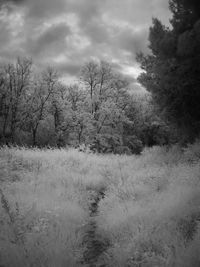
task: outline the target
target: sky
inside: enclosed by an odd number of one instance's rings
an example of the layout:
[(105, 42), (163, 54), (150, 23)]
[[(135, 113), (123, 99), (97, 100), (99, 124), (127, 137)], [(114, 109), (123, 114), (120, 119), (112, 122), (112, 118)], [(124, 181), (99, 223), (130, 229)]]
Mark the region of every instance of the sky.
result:
[(1, 5), (0, 10), (0, 62), (6, 62), (15, 60), (17, 56), (22, 56), (31, 57), (35, 65), (39, 68), (43, 69), (48, 66), (54, 66), (61, 75), (64, 82), (74, 82), (78, 80), (81, 66), (91, 60), (105, 60), (112, 64), (113, 68), (124, 75), (133, 82), (136, 89), (138, 85), (136, 79), (138, 75), (141, 71), (135, 59), (136, 53), (141, 52), (148, 53), (148, 30), (151, 25), (152, 17), (157, 17), (165, 24), (169, 24), (170, 13), (168, 9), (168, 0), (0, 0)]

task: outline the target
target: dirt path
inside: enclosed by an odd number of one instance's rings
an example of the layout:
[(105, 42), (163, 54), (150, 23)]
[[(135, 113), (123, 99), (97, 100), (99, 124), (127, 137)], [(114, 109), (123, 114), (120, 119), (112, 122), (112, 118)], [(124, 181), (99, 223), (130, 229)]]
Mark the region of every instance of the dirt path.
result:
[(90, 214), (88, 222), (84, 229), (85, 235), (84, 233), (83, 244), (85, 248), (86, 248), (83, 254), (83, 256), (82, 263), (87, 266), (90, 267), (106, 267), (106, 264), (99, 260), (100, 256), (102, 256), (106, 251), (109, 246), (109, 244), (108, 240), (104, 237), (98, 234), (98, 228), (97, 224), (96, 219), (98, 215), (98, 207), (100, 202), (104, 197), (104, 190), (100, 190), (102, 191), (90, 191), (90, 201), (89, 206)]

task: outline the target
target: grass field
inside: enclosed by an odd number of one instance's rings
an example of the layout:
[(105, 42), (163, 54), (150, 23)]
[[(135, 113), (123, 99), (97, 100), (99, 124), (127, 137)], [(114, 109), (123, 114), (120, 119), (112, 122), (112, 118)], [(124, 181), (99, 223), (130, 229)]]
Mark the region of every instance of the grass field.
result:
[[(200, 142), (196, 143), (183, 150), (176, 145), (170, 148), (162, 147), (155, 147), (144, 150), (141, 156), (121, 156), (88, 154), (74, 150), (47, 150), (2, 147), (0, 150), (0, 267), (20, 267), (29, 266), (33, 267), (88, 266), (122, 266), (154, 267), (158, 266), (199, 267), (200, 263)], [(104, 197), (98, 201), (98, 211), (92, 219), (95, 223), (95, 236), (107, 242), (107, 248), (95, 258), (96, 263), (92, 265), (83, 259), (84, 252), (89, 249), (88, 243), (83, 241), (91, 224), (91, 205), (97, 199), (99, 192), (104, 192)]]

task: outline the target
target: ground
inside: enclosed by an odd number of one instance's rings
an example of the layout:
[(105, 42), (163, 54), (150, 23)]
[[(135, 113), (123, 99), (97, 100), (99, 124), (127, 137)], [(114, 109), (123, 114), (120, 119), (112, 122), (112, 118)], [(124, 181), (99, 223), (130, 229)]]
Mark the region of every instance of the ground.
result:
[(125, 156), (88, 154), (74, 150), (70, 150), (11, 148), (4, 147), (0, 149), (0, 267), (41, 266), (53, 267), (70, 266), (113, 266), (117, 267), (130, 266), (153, 267), (157, 266), (200, 267), (200, 142), (183, 149), (178, 146), (169, 147), (154, 147), (150, 149), (145, 149), (141, 156)]

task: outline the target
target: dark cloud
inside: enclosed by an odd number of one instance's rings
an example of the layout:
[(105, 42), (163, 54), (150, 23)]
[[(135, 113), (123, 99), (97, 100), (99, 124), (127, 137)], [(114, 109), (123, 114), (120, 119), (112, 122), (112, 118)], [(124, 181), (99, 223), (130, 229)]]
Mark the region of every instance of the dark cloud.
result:
[(45, 18), (57, 15), (60, 15), (68, 13), (76, 13), (78, 16), (81, 22), (82, 26), (88, 22), (93, 17), (97, 17), (101, 11), (102, 4), (106, 1), (104, 0), (100, 0), (102, 1), (96, 0), (44, 0), (21, 0), (28, 9), (27, 16), (27, 17), (32, 18), (44, 19)]
[(62, 23), (56, 25), (54, 25), (48, 28), (41, 34), (37, 37), (29, 37), (27, 40), (27, 50), (32, 56), (36, 56), (42, 54), (40, 53), (48, 52), (48, 50), (51, 50), (51, 53), (57, 53), (61, 51), (65, 48), (65, 39), (70, 33), (70, 29), (66, 24)]
[[(107, 60), (115, 65), (116, 70), (126, 74), (126, 69), (130, 66), (138, 72), (138, 66), (135, 66), (135, 54), (140, 51), (148, 52), (148, 31), (152, 17), (159, 17), (164, 23), (168, 23), (170, 14), (168, 10), (168, 0), (70, 0), (9, 0), (5, 1), (0, 0), (4, 7), (0, 12), (0, 58), (9, 59), (18, 55), (24, 55), (31, 56), (38, 66), (53, 65), (62, 73), (74, 76), (77, 75), (81, 66), (84, 62), (95, 58)], [(129, 76), (134, 75), (129, 67)]]
[(151, 21), (152, 17), (159, 17), (164, 23), (168, 23), (170, 14), (168, 7), (168, 0), (126, 0), (122, 1), (118, 0), (107, 0), (106, 3), (105, 10), (107, 10), (107, 14), (111, 17), (116, 19), (118, 21), (128, 21), (132, 23), (135, 27), (139, 25), (146, 25), (148, 26)]
[(98, 44), (103, 43), (109, 42), (108, 41), (110, 37), (109, 34), (109, 29), (108, 29), (106, 24), (102, 22), (99, 18), (94, 18), (88, 23), (87, 24), (85, 28), (84, 26), (84, 34), (89, 37), (91, 41)]
[(104, 4), (105, 0), (100, 0), (102, 1), (96, 0), (91, 1), (87, 0), (78, 1), (74, 1), (70, 0), (72, 1), (68, 1), (68, 8), (73, 12), (77, 13), (81, 21), (81, 24), (82, 26), (88, 23), (92, 18), (96, 18), (100, 16), (98, 15), (101, 14), (102, 8)]
[(63, 0), (33, 0), (27, 0), (26, 3), (26, 4), (28, 8), (27, 17), (32, 18), (42, 19), (46, 18), (50, 16), (54, 16), (58, 14), (63, 14), (61, 13), (66, 12), (66, 8), (65, 1)]
[(10, 32), (8, 27), (5, 22), (4, 22), (0, 20), (0, 45), (2, 50), (5, 46), (7, 46), (8, 43), (12, 41), (12, 37), (11, 32)]
[(13, 10), (12, 9), (12, 5), (16, 6), (20, 6), (26, 2), (28, 0), (0, 0), (0, 10), (5, 8), (9, 11)]
[(133, 58), (136, 54), (137, 53), (142, 52), (146, 53), (148, 50), (148, 29), (145, 28), (140, 30), (141, 31), (134, 31), (134, 29), (128, 28), (126, 29), (121, 31), (117, 34), (116, 35), (114, 39), (112, 39), (112, 44), (115, 45), (121, 49), (126, 50), (124, 51), (130, 52), (133, 56)]
[(20, 4), (25, 2), (28, 0), (1, 0), (0, 3), (1, 4), (12, 3), (16, 4)]
[(71, 75), (78, 74), (80, 70), (81, 66), (80, 63), (76, 62), (75, 63), (71, 62), (69, 63), (65, 63), (55, 64), (56, 69), (60, 72), (59, 73), (63, 74), (67, 74)]

